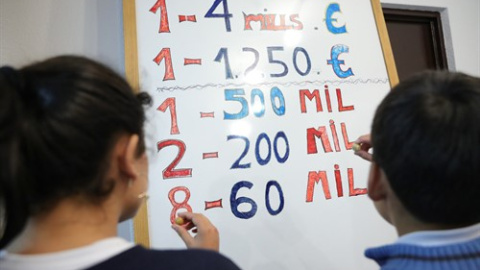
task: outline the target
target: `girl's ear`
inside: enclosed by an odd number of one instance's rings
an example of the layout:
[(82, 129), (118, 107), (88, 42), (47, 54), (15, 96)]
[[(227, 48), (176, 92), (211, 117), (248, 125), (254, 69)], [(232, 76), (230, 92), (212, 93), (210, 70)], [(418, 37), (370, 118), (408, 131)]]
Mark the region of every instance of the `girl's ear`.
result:
[(123, 143), (125, 144), (124, 148), (119, 157), (119, 168), (122, 174), (123, 174), (129, 179), (134, 180), (138, 178), (138, 173), (135, 165), (138, 158), (137, 154), (137, 150), (139, 146), (139, 137), (136, 133), (132, 135), (129, 135)]
[(368, 185), (368, 195), (372, 201), (376, 202), (377, 201), (385, 199), (387, 194), (387, 188), (385, 184), (386, 178), (385, 180), (385, 175), (382, 171), (382, 170), (378, 164), (374, 162), (371, 162), (370, 173), (369, 172)]

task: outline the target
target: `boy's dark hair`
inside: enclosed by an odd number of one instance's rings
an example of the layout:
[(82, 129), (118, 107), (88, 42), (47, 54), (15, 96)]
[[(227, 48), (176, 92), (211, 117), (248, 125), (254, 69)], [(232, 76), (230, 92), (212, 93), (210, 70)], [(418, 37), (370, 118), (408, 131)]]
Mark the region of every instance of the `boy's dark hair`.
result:
[(110, 69), (96, 62), (83, 57), (71, 56), (61, 56), (31, 65), (18, 70), (8, 67), (0, 67), (0, 214), (4, 212), (0, 220), (0, 249), (5, 246), (22, 231), (29, 217), (48, 210), (60, 200), (72, 196), (80, 197), (92, 203), (96, 203), (104, 199), (113, 189), (113, 181), (104, 177), (108, 168), (107, 159), (118, 136), (122, 134), (138, 134), (142, 141), (138, 154), (144, 153), (143, 136), (143, 126), (145, 118), (143, 105), (150, 102), (150, 97), (145, 94), (135, 95), (126, 81)]
[(422, 73), (400, 83), (388, 94), (377, 109), (373, 123), (371, 136), (374, 152), (373, 159), (384, 171), (394, 192), (408, 211), (423, 222), (458, 226), (474, 224), (480, 222), (480, 79), (460, 73), (438, 72), (429, 72)]

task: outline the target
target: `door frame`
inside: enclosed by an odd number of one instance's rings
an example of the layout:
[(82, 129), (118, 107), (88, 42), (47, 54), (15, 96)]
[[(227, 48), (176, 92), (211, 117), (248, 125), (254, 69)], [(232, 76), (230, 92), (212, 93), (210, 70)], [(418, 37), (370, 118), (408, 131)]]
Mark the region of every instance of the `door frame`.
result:
[(443, 42), (446, 59), (448, 70), (452, 71), (456, 70), (454, 54), (452, 36), (451, 37), (450, 23), (448, 13), (448, 9), (443, 7), (431, 7), (425, 6), (407, 5), (401, 4), (381, 3), (382, 8), (391, 9), (395, 9), (401, 11), (409, 12), (409, 11), (413, 12), (417, 11), (438, 12), (440, 15), (440, 23), (442, 28), (443, 36), (441, 42)]

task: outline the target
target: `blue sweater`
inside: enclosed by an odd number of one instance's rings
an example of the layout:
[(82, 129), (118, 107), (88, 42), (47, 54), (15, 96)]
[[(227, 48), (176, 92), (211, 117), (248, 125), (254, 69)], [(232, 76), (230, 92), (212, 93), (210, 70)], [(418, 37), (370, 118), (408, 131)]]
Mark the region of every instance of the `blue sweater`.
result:
[(432, 269), (439, 270), (452, 270), (459, 269), (463, 270), (476, 269), (480, 269), (480, 237), (473, 240), (456, 244), (440, 246), (427, 247), (404, 244), (393, 244), (380, 247), (367, 249), (365, 252), (365, 256), (374, 260), (380, 265), (382, 270), (396, 270), (400, 269), (419, 270), (428, 270)]

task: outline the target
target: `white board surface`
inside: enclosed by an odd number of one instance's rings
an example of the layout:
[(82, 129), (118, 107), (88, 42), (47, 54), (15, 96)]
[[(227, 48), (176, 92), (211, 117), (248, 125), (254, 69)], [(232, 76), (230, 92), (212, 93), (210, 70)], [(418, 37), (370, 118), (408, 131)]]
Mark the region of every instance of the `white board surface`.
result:
[(141, 89), (150, 93), (154, 99), (147, 131), (150, 153), (148, 219), (151, 248), (184, 248), (184, 244), (171, 228), (171, 215), (188, 207), (209, 217), (220, 231), (221, 251), (244, 269), (372, 269), (376, 265), (363, 257), (364, 248), (391, 242), (395, 233), (378, 215), (365, 193), (369, 164), (353, 155), (350, 142), (368, 132), (375, 108), (390, 88), (387, 72), (370, 0), (306, 1), (176, 0), (136, 0), (136, 9), (139, 75)]

